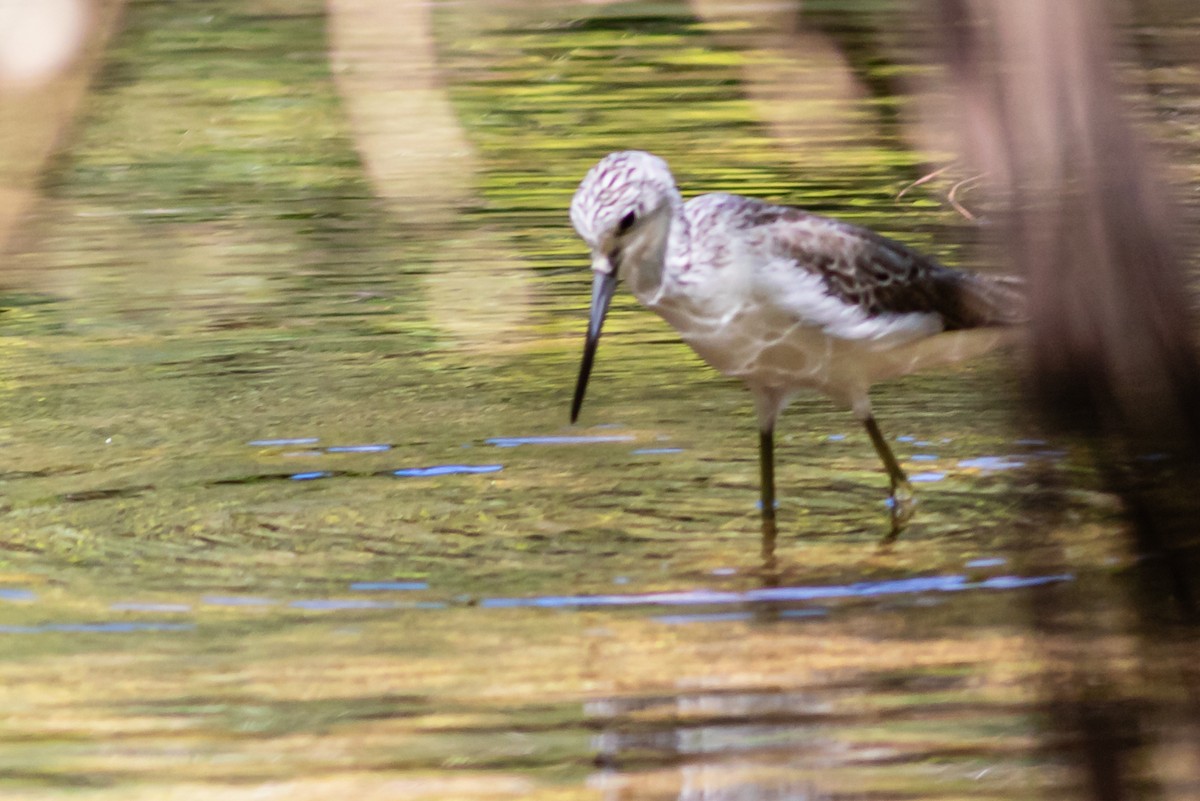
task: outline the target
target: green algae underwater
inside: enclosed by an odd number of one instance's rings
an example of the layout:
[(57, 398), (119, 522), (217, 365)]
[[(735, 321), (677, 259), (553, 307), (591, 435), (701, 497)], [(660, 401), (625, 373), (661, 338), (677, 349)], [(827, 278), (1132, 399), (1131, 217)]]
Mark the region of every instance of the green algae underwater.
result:
[[(781, 537), (775, 570), (759, 563), (754, 411), (745, 390), (705, 368), (664, 324), (624, 294), (615, 301), (581, 426), (566, 425), (591, 280), (564, 211), (585, 169), (608, 150), (643, 146), (669, 159), (686, 194), (719, 190), (779, 199), (858, 222), (970, 268), (972, 229), (931, 182), (896, 195), (948, 155), (914, 151), (898, 133), (904, 98), (815, 95), (790, 119), (772, 110), (799, 73), (753, 22), (699, 18), (683, 4), (397, 4), (407, 26), (401, 102), (371, 16), (353, 3), (206, 0), (184, 4), (129, 2), (73, 125), (38, 183), (39, 202), (7, 249), (0, 286), (0, 510), (0, 785), (6, 798), (815, 798), (836, 797), (1025, 798), (1074, 786), (1061, 757), (1039, 746), (1040, 691), (1068, 666), (1028, 624), (1031, 594), (1070, 591), (1100, 595), (1126, 563), (1114, 503), (1067, 445), (1044, 442), (1015, 416), (1020, 387), (1006, 355), (882, 386), (875, 394), (878, 416), (918, 486), (918, 517), (894, 548), (883, 551), (885, 477), (853, 417), (818, 397), (798, 399), (778, 429)], [(1127, 666), (1135, 646), (1117, 603), (1049, 638), (1087, 642)], [(1070, 486), (1067, 514), (1049, 522), (1035, 514), (1042, 471)], [(892, 3), (856, 3), (875, 14), (891, 48), (903, 27)], [(1194, 114), (1163, 135), (1180, 148), (1199, 142)], [(440, 127), (398, 144), (386, 134), (415, 127), (415, 108)], [(912, 58), (876, 67), (882, 73), (928, 70)], [(415, 180), (387, 149), (412, 151)], [(799, 71), (827, 73), (817, 48)]]

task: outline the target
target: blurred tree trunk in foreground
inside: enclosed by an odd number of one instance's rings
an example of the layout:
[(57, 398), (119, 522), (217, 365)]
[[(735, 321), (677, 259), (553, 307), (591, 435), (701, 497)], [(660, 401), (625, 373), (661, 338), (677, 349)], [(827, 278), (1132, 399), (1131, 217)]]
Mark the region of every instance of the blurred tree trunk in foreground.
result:
[[(67, 131), (91, 80), (100, 66), (105, 46), (119, 23), (125, 0), (69, 0), (57, 3), (8, 3), (0, 0), (0, 20), (8, 29), (0, 39), (0, 255), (19, 231), (21, 218), (39, 199), (38, 181), (44, 167)], [(0, 280), (5, 266), (0, 263)]]
[(968, 146), (1008, 203), (1004, 241), (1017, 269), (1028, 275), (1032, 334), (1031, 389), (1035, 406), (1052, 429), (1093, 441), (1109, 481), (1128, 503), (1143, 557), (1161, 556), (1151, 591), (1170, 590), (1182, 615), (1196, 616), (1200, 509), (1200, 369), (1172, 211), (1147, 156), (1122, 112), (1103, 10), (1090, 0), (938, 0), (949, 66), (959, 93)]
[[(1069, 756), (1094, 799), (1161, 797), (1195, 779), (1196, 765), (1172, 776), (1146, 764), (1149, 741), (1195, 754), (1200, 720), (1200, 686), (1195, 665), (1180, 657), (1181, 645), (1195, 639), (1200, 568), (1200, 371), (1173, 214), (1152, 162), (1122, 112), (1105, 4), (1087, 0), (935, 0), (939, 31), (959, 107), (967, 149), (998, 191), (1006, 209), (999, 234), (1016, 270), (1027, 275), (1031, 318), (1030, 391), (1035, 409), (1050, 430), (1089, 442), (1106, 483), (1125, 503), (1137, 562), (1128, 632), (1137, 644), (1134, 692), (1117, 690), (1117, 660), (1075, 637), (1068, 653), (1052, 653), (1072, 674), (1052, 690), (1047, 714), (1051, 745)], [(1049, 590), (1035, 602), (1035, 618), (1049, 643), (1067, 616), (1102, 635), (1085, 587)], [(1049, 480), (1033, 519), (1050, 526), (1060, 494)]]

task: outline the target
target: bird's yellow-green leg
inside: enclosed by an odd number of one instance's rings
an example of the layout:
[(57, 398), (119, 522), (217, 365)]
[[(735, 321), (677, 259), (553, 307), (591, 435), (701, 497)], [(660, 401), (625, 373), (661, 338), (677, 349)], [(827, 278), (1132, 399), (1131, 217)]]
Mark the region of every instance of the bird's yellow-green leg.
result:
[(863, 422), (874, 446), (888, 474), (890, 483), (890, 499), (891, 529), (884, 541), (891, 542), (897, 538), (915, 511), (915, 500), (911, 484), (881, 432), (873, 416), (867, 416)]
[(760, 429), (759, 449), (762, 532), (762, 556), (765, 564), (769, 567), (773, 564), (777, 531), (776, 526), (776, 510), (775, 495), (773, 429)]

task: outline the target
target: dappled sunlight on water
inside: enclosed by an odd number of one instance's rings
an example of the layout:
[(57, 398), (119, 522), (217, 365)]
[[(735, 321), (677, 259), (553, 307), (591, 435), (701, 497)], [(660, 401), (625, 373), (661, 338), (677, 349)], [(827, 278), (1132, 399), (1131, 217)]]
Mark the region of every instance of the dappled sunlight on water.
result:
[[(930, 183), (896, 196), (940, 156), (909, 149), (898, 127), (906, 100), (880, 96), (888, 63), (868, 68), (816, 31), (804, 58), (784, 48), (776, 30), (687, 4), (395, 3), (386, 11), (407, 19), (403, 71), (371, 62), (388, 49), (365, 5), (338, 1), (326, 36), (326, 3), (205, 0), (187, 5), (131, 3), (82, 109), (0, 265), (0, 720), (0, 795), (35, 799), (472, 798), (573, 799), (1022, 798), (1068, 785), (1059, 755), (1038, 747), (1039, 687), (1067, 668), (1028, 627), (1029, 608), (1046, 594), (1104, 586), (1129, 562), (1116, 539), (1116, 506), (1068, 443), (1047, 443), (1010, 412), (1020, 392), (1004, 355), (879, 387), (875, 409), (917, 487), (918, 514), (899, 542), (884, 550), (886, 480), (862, 427), (820, 397), (797, 398), (777, 428), (780, 537), (775, 565), (759, 557), (756, 428), (749, 394), (703, 367), (660, 320), (618, 295), (592, 379), (585, 427), (567, 425), (588, 300), (587, 254), (571, 232), (565, 207), (584, 170), (609, 148), (640, 145), (669, 156), (687, 194), (718, 189), (786, 200), (862, 222), (961, 265), (975, 232)], [(1071, 485), (1064, 519), (1034, 530), (1039, 476), (1048, 473)], [(1077, 621), (1048, 637), (1123, 653), (1133, 647), (1117, 625), (1099, 632)], [(422, 104), (438, 117), (432, 134), (404, 116)], [(909, 74), (927, 69), (911, 58), (891, 66)], [(386, 102), (411, 77), (404, 103)], [(805, 86), (825, 92), (804, 106)]]
[[(914, 785), (951, 793), (968, 786), (995, 797), (1016, 797), (1028, 790), (1026, 728), (1032, 699), (1022, 681), (1033, 669), (1019, 637), (986, 628), (1008, 616), (989, 596), (973, 596), (962, 580), (924, 584), (792, 588), (822, 599), (821, 608), (772, 607), (767, 596), (738, 613), (713, 613), (711, 604), (744, 606), (747, 597), (705, 597), (706, 613), (670, 611), (694, 607), (690, 595), (628, 596), (633, 603), (599, 608), (574, 600), (539, 610), (446, 596), (426, 582), (358, 582), (322, 598), (248, 595), (192, 597), (185, 603), (91, 597), (79, 586), (69, 597), (36, 591), (14, 603), (18, 618), (72, 616), (72, 622), (6, 625), (0, 633), (22, 658), (0, 664), (8, 721), (41, 744), (8, 752), (11, 759), (36, 757), (21, 775), (32, 793), (83, 784), (100, 797), (138, 797), (168, 782), (187, 797), (201, 792), (187, 783), (202, 780), (237, 796), (235, 788), (340, 772), (364, 791), (382, 791), (399, 776), (444, 771), (505, 781), (525, 775), (535, 784), (499, 796), (530, 797), (565, 782), (624, 797), (657, 797), (669, 787), (681, 797), (709, 797), (725, 788), (744, 797), (778, 798), (803, 786), (818, 794)], [(963, 599), (958, 608), (861, 604), (865, 597), (947, 591)], [(962, 637), (966, 619), (982, 627)], [(35, 701), (53, 694), (52, 709)]]

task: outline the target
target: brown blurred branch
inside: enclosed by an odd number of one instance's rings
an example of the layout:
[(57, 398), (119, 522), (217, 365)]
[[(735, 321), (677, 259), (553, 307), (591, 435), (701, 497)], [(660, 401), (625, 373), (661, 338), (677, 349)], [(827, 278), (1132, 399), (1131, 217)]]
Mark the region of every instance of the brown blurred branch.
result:
[(970, 187), (975, 185), (985, 177), (982, 173), (956, 182), (951, 188), (947, 194), (947, 200), (956, 211), (965, 218), (970, 221), (976, 221), (977, 217), (958, 201), (957, 196), (959, 191), (965, 187)]
[(907, 185), (897, 193), (896, 200), (902, 199), (908, 192), (933, 180), (956, 166), (956, 163), (952, 163), (934, 170), (924, 175)]

